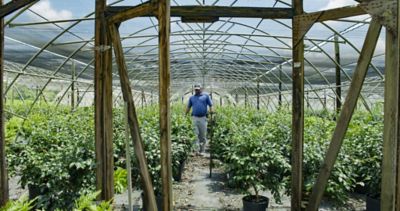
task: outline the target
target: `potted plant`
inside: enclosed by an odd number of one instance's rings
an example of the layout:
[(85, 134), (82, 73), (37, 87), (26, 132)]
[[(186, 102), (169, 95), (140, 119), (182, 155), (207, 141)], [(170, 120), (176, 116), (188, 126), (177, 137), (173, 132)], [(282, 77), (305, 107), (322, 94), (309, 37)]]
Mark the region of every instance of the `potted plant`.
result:
[(266, 197), (260, 195), (260, 191), (266, 190), (270, 190), (277, 202), (280, 202), (280, 191), (284, 184), (285, 179), (289, 174), (290, 166), (287, 160), (279, 151), (275, 144), (264, 139), (269, 129), (262, 127), (247, 126), (246, 128), (242, 128), (241, 133), (234, 137), (232, 144), (228, 153), (227, 166), (229, 172), (232, 172), (233, 176), (230, 178), (243, 189), (247, 194), (243, 199), (243, 210), (246, 211), (264, 210), (268, 207), (269, 199)]

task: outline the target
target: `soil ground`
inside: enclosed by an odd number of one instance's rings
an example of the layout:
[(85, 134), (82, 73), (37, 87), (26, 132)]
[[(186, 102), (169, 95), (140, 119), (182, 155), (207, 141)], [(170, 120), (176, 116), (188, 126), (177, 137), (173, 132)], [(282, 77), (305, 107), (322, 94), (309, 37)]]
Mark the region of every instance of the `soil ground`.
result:
[[(213, 169), (211, 178), (209, 177), (210, 173), (209, 166), (209, 154), (206, 153), (202, 156), (191, 156), (188, 160), (182, 177), (182, 181), (173, 183), (173, 192), (174, 210), (191, 210), (195, 211), (200, 210), (208, 211), (215, 210), (239, 211), (242, 210), (242, 198), (244, 194), (226, 186), (224, 182), (227, 179), (220, 164), (219, 166), (216, 160), (216, 165)], [(346, 207), (336, 208), (331, 203), (324, 201), (321, 205), (320, 211), (337, 210), (351, 210), (360, 211), (365, 210), (365, 200), (363, 195), (353, 195), (346, 206)], [(282, 203), (278, 204), (273, 198), (270, 192), (264, 192), (261, 194), (270, 198), (268, 211), (283, 211), (290, 210), (290, 197), (284, 195), (282, 198)], [(127, 198), (127, 193), (115, 196), (117, 207), (121, 210), (127, 210), (128, 204)], [(140, 192), (134, 190), (133, 197), (133, 210), (138, 210), (141, 206), (141, 201)]]
[[(213, 177), (209, 178), (209, 154), (206, 153), (202, 156), (192, 156), (187, 160), (181, 182), (173, 182), (173, 188), (174, 210), (190, 210), (194, 211), (201, 210), (207, 211), (216, 210), (238, 211), (242, 209), (242, 198), (244, 194), (226, 186), (224, 182), (227, 178), (217, 160), (211, 176)], [(320, 207), (320, 211), (337, 210), (351, 210), (360, 211), (365, 210), (365, 197), (362, 195), (357, 195), (353, 194), (345, 207), (337, 208), (325, 200)], [(264, 192), (261, 194), (270, 198), (269, 211), (283, 211), (290, 210), (290, 198), (283, 195), (281, 204), (276, 203), (270, 192)], [(15, 199), (19, 197), (23, 194), (28, 194), (27, 190), (21, 188), (18, 183), (19, 177), (10, 178), (10, 198)], [(128, 192), (121, 194), (115, 195), (115, 206), (116, 210), (128, 210)], [(133, 206), (133, 210), (139, 210), (142, 206), (142, 202), (139, 190), (134, 190), (132, 196)]]

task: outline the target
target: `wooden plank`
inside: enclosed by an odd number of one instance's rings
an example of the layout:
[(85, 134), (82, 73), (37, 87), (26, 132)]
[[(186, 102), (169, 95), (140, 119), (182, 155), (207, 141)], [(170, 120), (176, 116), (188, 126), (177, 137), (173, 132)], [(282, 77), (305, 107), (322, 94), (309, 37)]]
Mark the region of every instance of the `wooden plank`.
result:
[(173, 208), (172, 193), (172, 165), (171, 142), (171, 122), (170, 115), (171, 117), (170, 104), (170, 92), (171, 88), (170, 81), (170, 19), (170, 0), (158, 0), (158, 11), (159, 35), (159, 98), (160, 120), (161, 163), (162, 192), (163, 198), (163, 206), (162, 210), (167, 211), (171, 211)]
[[(201, 18), (226, 17), (231, 17), (252, 18), (275, 19), (291, 19), (293, 16), (293, 12), (291, 8), (274, 8), (252, 7), (237, 7), (215, 6), (172, 6), (170, 10), (170, 17), (196, 17)], [(107, 8), (107, 12), (110, 14), (118, 13), (133, 8), (128, 6), (112, 6)], [(153, 14), (149, 13), (144, 13), (140, 16), (153, 16)]]
[(398, 127), (399, 121), (398, 117), (399, 107), (398, 103), (399, 101), (399, 78), (398, 59), (396, 41), (396, 35), (389, 30), (386, 30), (386, 41), (385, 64), (385, 83), (384, 106), (384, 122), (383, 145), (382, 177), (381, 186), (381, 210), (394, 211), (396, 202), (396, 187), (397, 155), (397, 145), (399, 140)]
[(336, 65), (336, 104), (336, 112), (339, 113), (341, 108), (341, 78), (340, 59), (340, 49), (338, 39), (338, 35), (335, 35), (334, 39), (335, 39), (334, 47), (335, 51), (335, 60), (337, 64)]
[[(396, 195), (396, 211), (400, 211), (400, 145), (398, 141), (397, 148), (397, 176)], [(395, 59), (400, 62), (400, 12), (400, 5), (398, 2), (397, 4), (397, 23), (396, 44), (395, 42), (396, 48), (396, 52), (397, 56)], [(400, 118), (400, 85), (399, 83), (398, 103), (398, 114), (397, 118), (398, 126), (398, 140), (400, 140), (400, 122), (399, 124)], [(397, 71), (400, 71), (400, 63), (398, 63), (397, 66)], [(399, 75), (399, 81), (400, 79), (400, 73)]]
[[(155, 7), (154, 4), (149, 1), (144, 3), (143, 3), (133, 7), (117, 7), (121, 9), (117, 12), (107, 17), (108, 21), (110, 24), (115, 23), (120, 23), (127, 20), (137, 17), (144, 16), (154, 16)], [(107, 10), (108, 14), (110, 12), (108, 10), (113, 8), (114, 7), (109, 7), (108, 6)]]
[(111, 42), (107, 39), (106, 32), (106, 24), (104, 16), (104, 12), (106, 5), (106, 0), (96, 0), (95, 23), (95, 85), (95, 136), (96, 168), (96, 186), (97, 190), (101, 190), (100, 199), (109, 200), (113, 198), (114, 189), (113, 178), (113, 163), (112, 140), (112, 81), (111, 50), (107, 50), (105, 46), (109, 46)]
[[(303, 151), (304, 117), (304, 38), (298, 33), (301, 26), (294, 18), (292, 21), (292, 34), (293, 38), (292, 44), (293, 48), (292, 55), (293, 53), (292, 70), (293, 91), (292, 104), (292, 153), (291, 164), (292, 168), (291, 177), (291, 188), (292, 192), (291, 197), (291, 211), (301, 211), (303, 175), (302, 171)], [(292, 0), (293, 9), (296, 16), (304, 13), (303, 8), (303, 0)]]
[[(5, 146), (5, 128), (4, 105), (4, 85), (5, 87), (4, 80), (4, 20), (5, 19), (1, 18), (0, 23), (0, 207), (3, 207), (9, 199), (8, 177), (7, 166)], [(0, 5), (3, 5), (3, 0), (0, 0)]]
[(313, 211), (318, 209), (321, 200), (326, 187), (327, 183), (329, 177), (342, 144), (346, 132), (354, 110), (357, 104), (357, 100), (359, 95), (375, 48), (380, 33), (381, 27), (377, 19), (373, 18), (370, 24), (366, 38), (357, 64), (349, 90), (344, 103), (335, 129), (323, 164), (320, 169), (318, 177), (313, 189), (307, 210)]
[[(112, 142), (113, 134), (113, 122), (112, 120), (113, 116), (112, 105), (113, 107), (112, 90), (112, 49), (106, 49), (104, 55), (104, 61), (105, 65), (103, 82), (104, 90), (103, 103), (104, 109), (103, 113), (104, 141), (104, 156), (103, 160), (105, 165), (103, 171), (105, 176), (103, 179), (104, 187), (103, 185), (104, 193), (104, 200), (109, 200), (113, 199), (114, 195), (114, 165), (113, 140)], [(106, 33), (107, 28), (105, 25), (104, 29), (104, 33), (106, 38), (106, 45), (111, 47), (111, 39), (108, 39)]]
[(138, 163), (141, 177), (142, 181), (142, 187), (144, 191), (145, 197), (149, 200), (146, 200), (146, 205), (149, 210), (157, 210), (154, 192), (151, 178), (149, 172), (147, 163), (144, 151), (142, 138), (140, 133), (139, 124), (137, 116), (131, 88), (129, 79), (125, 60), (122, 47), (120, 35), (117, 28), (116, 24), (109, 24), (109, 35), (112, 39), (116, 63), (117, 63), (120, 78), (121, 88), (123, 95), (124, 100), (127, 104), (128, 110), (128, 119), (130, 131), (131, 136), (134, 147), (135, 153)]
[[(368, 14), (362, 9), (358, 5), (356, 6), (350, 6), (338, 8), (331, 9), (317, 12), (315, 12), (316, 14), (320, 14), (320, 15), (317, 21), (320, 22), (331, 20), (335, 20), (339, 19), (344, 18), (361, 15)], [(310, 15), (314, 14), (314, 13), (309, 13), (306, 15)]]
[(21, 8), (29, 4), (31, 4), (40, 0), (13, 0), (11, 1), (10, 1), (6, 4), (1, 6), (0, 9), (0, 18), (4, 17)]

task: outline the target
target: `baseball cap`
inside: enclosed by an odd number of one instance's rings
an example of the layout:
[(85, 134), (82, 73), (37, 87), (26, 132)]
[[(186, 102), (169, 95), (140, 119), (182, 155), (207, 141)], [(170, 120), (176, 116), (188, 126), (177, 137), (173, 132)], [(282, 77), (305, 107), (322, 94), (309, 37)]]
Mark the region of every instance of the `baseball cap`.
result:
[(194, 87), (195, 90), (200, 89), (201, 89), (201, 84), (195, 84)]

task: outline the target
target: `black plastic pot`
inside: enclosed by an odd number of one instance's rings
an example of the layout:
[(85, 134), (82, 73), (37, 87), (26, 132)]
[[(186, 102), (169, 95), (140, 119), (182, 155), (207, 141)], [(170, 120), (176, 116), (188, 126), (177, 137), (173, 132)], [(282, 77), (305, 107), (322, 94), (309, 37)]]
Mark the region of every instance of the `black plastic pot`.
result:
[[(156, 195), (156, 202), (158, 210), (158, 211), (162, 211), (162, 202), (163, 200), (161, 195), (157, 194)], [(147, 210), (146, 204), (148, 203), (144, 203), (147, 201), (147, 196), (146, 198), (143, 192), (141, 193), (142, 201), (142, 207), (144, 211), (150, 210), (148, 208)]]
[(180, 164), (178, 169), (174, 172), (173, 177), (174, 180), (180, 182), (182, 178), (183, 173), (186, 161), (185, 163), (185, 160), (181, 161), (180, 162), (179, 164)]
[(28, 185), (29, 196), (29, 200), (31, 200), (37, 197), (41, 194), (40, 189), (40, 187), (36, 185)]
[(373, 198), (367, 195), (366, 198), (366, 211), (378, 211), (382, 210), (380, 208), (380, 199), (378, 198)]
[(257, 197), (254, 195), (250, 195), (242, 198), (243, 204), (243, 211), (266, 211), (269, 203), (269, 198), (268, 198), (264, 196), (258, 196), (258, 200)]

